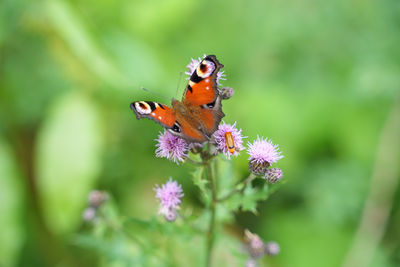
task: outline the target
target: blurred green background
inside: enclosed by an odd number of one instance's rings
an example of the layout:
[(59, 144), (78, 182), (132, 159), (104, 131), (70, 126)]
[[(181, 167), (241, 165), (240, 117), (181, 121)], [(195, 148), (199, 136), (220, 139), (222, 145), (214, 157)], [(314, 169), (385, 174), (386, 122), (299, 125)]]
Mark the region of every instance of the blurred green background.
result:
[[(0, 9), (0, 266), (57, 266), (67, 266), (65, 258), (73, 258), (75, 267), (97, 261), (92, 258), (88, 259), (85, 250), (73, 245), (72, 238), (82, 227), (81, 214), (86, 205), (88, 192), (96, 188), (107, 190), (114, 198), (122, 214), (148, 219), (158, 211), (153, 189), (155, 183), (164, 183), (170, 175), (184, 186), (186, 206), (200, 205), (190, 175), (192, 167), (185, 164), (177, 165), (165, 159), (154, 158), (155, 139), (162, 128), (149, 120), (137, 121), (128, 104), (135, 100), (151, 100), (169, 104), (172, 97), (180, 98), (185, 84), (185, 75), (181, 76), (190, 60), (206, 54), (215, 54), (224, 66), (227, 79), (222, 85), (235, 88), (235, 97), (223, 103), (226, 123), (236, 122), (250, 142), (258, 135), (270, 138), (279, 145), (285, 157), (278, 165), (284, 170), (286, 183), (259, 207), (260, 214), (240, 213), (236, 216), (238, 225), (256, 232), (265, 240), (276, 240), (281, 246), (281, 254), (262, 263), (269, 266), (340, 266), (354, 255), (371, 258), (367, 266), (400, 266), (400, 260), (399, 145), (397, 104), (400, 84), (400, 2), (393, 0), (346, 1), (298, 0), (241, 1), (147, 0), (112, 1), (104, 0), (69, 1), (65, 0), (1, 0)], [(367, 199), (377, 204), (371, 227), (361, 233), (361, 246), (353, 246)], [(247, 156), (244, 152), (233, 160), (235, 171), (243, 177), (247, 174)], [(142, 86), (156, 93), (143, 92)], [(372, 246), (372, 252), (362, 246)], [(369, 196), (370, 187), (376, 192)]]

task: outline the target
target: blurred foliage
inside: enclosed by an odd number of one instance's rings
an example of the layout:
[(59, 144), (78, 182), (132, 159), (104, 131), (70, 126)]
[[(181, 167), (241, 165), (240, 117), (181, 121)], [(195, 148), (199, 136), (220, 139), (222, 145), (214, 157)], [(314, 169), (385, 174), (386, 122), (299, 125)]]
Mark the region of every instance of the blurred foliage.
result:
[[(267, 136), (280, 145), (285, 157), (280, 163), (287, 182), (260, 207), (258, 216), (238, 211), (236, 218), (241, 228), (248, 228), (266, 239), (274, 239), (280, 243), (282, 253), (268, 262), (268, 266), (340, 266), (353, 239), (367, 194), (374, 164), (376, 147), (387, 115), (400, 92), (400, 2), (394, 0), (344, 1), (298, 0), (284, 1), (226, 1), (132, 0), (128, 1), (2, 0), (0, 7), (0, 266), (53, 266), (57, 263), (68, 266), (121, 266), (125, 264), (100, 257), (76, 245), (73, 237), (76, 232), (84, 234), (88, 231), (81, 223), (81, 214), (85, 206), (88, 192), (95, 187), (105, 190), (113, 195), (121, 214), (146, 219), (151, 219), (158, 209), (152, 188), (172, 176), (182, 184), (185, 192), (184, 205), (199, 207), (201, 196), (190, 180), (191, 166), (174, 164), (154, 156), (154, 140), (161, 127), (150, 121), (138, 121), (129, 109), (129, 102), (142, 99), (169, 103), (171, 97), (180, 98), (186, 80), (181, 75), (189, 61), (205, 54), (216, 54), (225, 67), (227, 78), (222, 84), (235, 88), (235, 96), (224, 103), (225, 121), (236, 122), (250, 141), (258, 135)], [(385, 235), (374, 258), (374, 266), (398, 266), (400, 262), (400, 225), (399, 189)], [(107, 250), (95, 240), (83, 239), (78, 242), (120, 255), (130, 254), (136, 248), (120, 247), (116, 236)], [(247, 155), (243, 154), (232, 160), (234, 173), (247, 174)], [(191, 240), (168, 248), (179, 250), (187, 244), (192, 255), (202, 249), (202, 242)], [(220, 254), (221, 258), (232, 264), (230, 255)], [(167, 238), (149, 232), (148, 238)], [(150, 88), (154, 93), (142, 92), (141, 87)]]

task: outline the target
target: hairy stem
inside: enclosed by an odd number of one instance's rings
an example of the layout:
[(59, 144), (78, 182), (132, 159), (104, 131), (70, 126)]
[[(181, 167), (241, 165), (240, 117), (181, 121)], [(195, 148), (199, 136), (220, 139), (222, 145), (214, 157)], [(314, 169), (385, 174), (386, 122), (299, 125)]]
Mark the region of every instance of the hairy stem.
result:
[(210, 187), (212, 196), (212, 199), (210, 207), (211, 215), (209, 226), (207, 234), (207, 243), (206, 266), (211, 266), (212, 258), (212, 253), (214, 245), (214, 236), (216, 211), (217, 195), (217, 191), (215, 178), (213, 174), (212, 168), (211, 164), (213, 163), (209, 160), (202, 161), (205, 163), (205, 172), (210, 183)]
[(250, 173), (250, 175), (244, 180), (235, 185), (233, 189), (226, 195), (218, 199), (217, 201), (220, 202), (224, 201), (228, 199), (235, 194), (239, 192), (241, 192), (245, 189), (246, 185), (252, 181), (256, 176), (252, 173)]
[(204, 164), (204, 162), (200, 162), (192, 159), (188, 157), (185, 159), (185, 160), (190, 163), (198, 166), (203, 166)]

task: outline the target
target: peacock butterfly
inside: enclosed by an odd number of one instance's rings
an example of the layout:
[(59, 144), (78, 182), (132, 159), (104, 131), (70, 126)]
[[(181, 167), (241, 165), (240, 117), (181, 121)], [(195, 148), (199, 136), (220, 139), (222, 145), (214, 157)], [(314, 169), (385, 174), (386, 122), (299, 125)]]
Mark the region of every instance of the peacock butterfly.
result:
[(222, 66), (214, 55), (209, 55), (204, 58), (193, 72), (186, 87), (181, 101), (172, 98), (172, 108), (160, 103), (149, 101), (137, 101), (130, 104), (130, 108), (135, 112), (137, 119), (148, 118), (153, 120), (161, 125), (174, 135), (182, 138), (189, 142), (201, 143), (209, 140), (212, 134), (216, 131), (221, 120), (225, 115), (222, 111), (221, 97), (219, 89), (217, 87), (217, 75)]

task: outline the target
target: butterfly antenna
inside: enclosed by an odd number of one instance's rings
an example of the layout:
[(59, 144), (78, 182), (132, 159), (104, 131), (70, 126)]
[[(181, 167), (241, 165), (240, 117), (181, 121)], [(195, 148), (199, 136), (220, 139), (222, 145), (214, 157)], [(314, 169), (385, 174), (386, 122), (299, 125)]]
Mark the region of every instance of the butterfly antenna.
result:
[(143, 87), (141, 87), (142, 90), (151, 94), (156, 95), (162, 98), (167, 99), (169, 98), (167, 96), (153, 91)]
[(142, 87), (141, 86), (141, 90), (146, 91), (144, 92), (155, 93), (146, 88)]
[(182, 78), (183, 72), (180, 72), (179, 79), (178, 80), (176, 92), (175, 97), (178, 98), (178, 93)]

